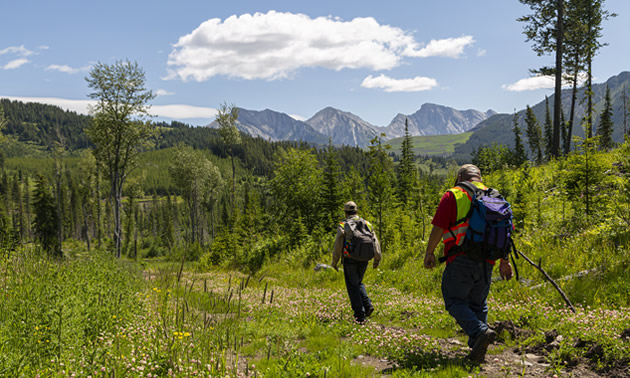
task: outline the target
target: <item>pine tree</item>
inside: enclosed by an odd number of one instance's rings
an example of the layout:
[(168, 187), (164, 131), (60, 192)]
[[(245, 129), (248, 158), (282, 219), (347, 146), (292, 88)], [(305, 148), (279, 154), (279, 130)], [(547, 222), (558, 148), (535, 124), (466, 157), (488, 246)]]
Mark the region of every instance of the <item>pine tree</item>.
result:
[(599, 125), (597, 129), (597, 134), (600, 138), (599, 140), (601, 149), (606, 150), (611, 149), (614, 145), (612, 138), (613, 129), (614, 125), (612, 119), (613, 112), (609, 87), (607, 85), (606, 90), (604, 108), (600, 117), (600, 121)]
[(545, 101), (546, 109), (544, 129), (544, 152), (545, 156), (548, 160), (552, 157), (553, 143), (553, 128), (548, 98), (549, 97), (545, 96)]
[(401, 159), (398, 165), (398, 171), (397, 194), (402, 206), (405, 208), (409, 205), (412, 194), (417, 181), (417, 176), (415, 166), (413, 150), (413, 142), (408, 130), (408, 120), (405, 118), (405, 135), (402, 144)]
[(560, 136), (560, 114), (562, 107), (561, 102), (561, 98), (563, 51), (565, 33), (564, 32), (564, 0), (518, 0), (523, 4), (528, 5), (534, 13), (517, 19), (518, 21), (527, 23), (523, 32), (526, 36), (528, 41), (533, 41), (533, 49), (539, 56), (550, 53), (555, 53), (555, 65), (553, 69), (545, 68), (534, 72), (550, 74), (555, 75), (554, 108), (552, 139), (551, 156), (558, 157)]
[(527, 155), (521, 139), (521, 131), (518, 125), (518, 116), (515, 110), (513, 118), (513, 130), (515, 137), (515, 148), (513, 154), (513, 159), (512, 164), (519, 167), (527, 160)]
[(542, 133), (541, 128), (532, 109), (528, 105), (526, 109), (526, 123), (527, 127), (526, 132), (530, 149), (535, 160), (537, 164), (541, 164), (543, 159), (541, 144), (542, 144)]
[(54, 197), (48, 186), (46, 179), (41, 175), (37, 178), (33, 201), (34, 219), (33, 229), (36, 237), (45, 252), (52, 256), (61, 257), (62, 253), (60, 246), (58, 237), (57, 216), (56, 206)]
[(340, 207), (343, 202), (340, 181), (340, 177), (341, 173), (339, 161), (337, 156), (337, 152), (332, 144), (332, 138), (329, 138), (329, 144), (325, 154), (325, 159), (324, 163), (323, 176), (324, 183), (323, 190), (323, 206), (326, 216), (326, 222), (331, 225), (334, 225), (338, 217)]
[[(383, 235), (387, 226), (385, 222), (388, 211), (393, 205), (394, 195), (394, 190), (391, 184), (394, 180), (393, 164), (388, 155), (389, 145), (383, 145), (383, 139), (386, 134), (381, 134), (371, 140), (369, 145), (370, 167), (370, 173), (368, 177), (368, 198), (376, 214), (377, 222), (377, 233)], [(384, 240), (381, 238), (382, 245)]]

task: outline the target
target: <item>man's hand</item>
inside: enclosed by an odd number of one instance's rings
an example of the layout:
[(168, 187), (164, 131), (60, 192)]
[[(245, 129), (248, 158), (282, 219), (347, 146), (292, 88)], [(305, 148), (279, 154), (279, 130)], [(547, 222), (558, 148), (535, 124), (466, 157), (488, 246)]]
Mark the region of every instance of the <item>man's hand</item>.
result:
[(335, 271), (339, 271), (339, 270), (336, 264), (332, 264), (334, 265), (331, 265), (333, 269), (337, 270)]
[(507, 280), (511, 279), (513, 275), (512, 268), (508, 261), (503, 259), (501, 259), (499, 269), (500, 275), (502, 279)]
[(435, 267), (436, 265), (436, 258), (434, 252), (428, 252), (425, 254), (424, 263), (424, 267), (428, 269), (431, 269)]
[(378, 261), (374, 260), (373, 265), (373, 269), (377, 269), (380, 263), (380, 261), (376, 262)]

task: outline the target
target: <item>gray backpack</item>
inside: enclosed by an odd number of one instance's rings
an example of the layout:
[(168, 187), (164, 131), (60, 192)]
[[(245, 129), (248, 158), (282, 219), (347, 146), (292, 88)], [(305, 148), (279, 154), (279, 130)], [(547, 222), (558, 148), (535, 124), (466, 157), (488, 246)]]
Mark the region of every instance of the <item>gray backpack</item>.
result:
[(345, 222), (344, 229), (345, 236), (344, 251), (344, 256), (352, 259), (356, 261), (369, 261), (375, 256), (375, 240), (374, 233), (369, 228), (365, 220), (361, 218), (357, 219), (350, 219)]

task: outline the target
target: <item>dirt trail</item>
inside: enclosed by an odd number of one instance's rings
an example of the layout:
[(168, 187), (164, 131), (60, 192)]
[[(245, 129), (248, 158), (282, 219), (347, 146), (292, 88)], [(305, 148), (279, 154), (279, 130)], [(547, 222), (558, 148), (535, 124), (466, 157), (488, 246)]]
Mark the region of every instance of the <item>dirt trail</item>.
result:
[[(509, 347), (500, 339), (494, 342), (488, 349), (485, 362), (478, 366), (470, 364), (466, 358), (470, 348), (458, 338), (436, 339), (439, 345), (441, 358), (450, 363), (468, 367), (471, 376), (495, 377), (585, 377), (622, 376), (612, 372), (603, 375), (593, 371), (585, 361), (573, 361), (572, 366), (564, 369), (556, 375), (544, 355), (547, 350), (552, 350), (557, 340), (551, 336), (548, 343), (526, 350), (519, 350), (519, 348)], [(390, 377), (397, 368), (395, 363), (386, 359), (369, 356), (358, 356), (352, 363), (373, 367), (376, 376)], [(493, 328), (500, 331), (505, 330), (513, 336), (521, 336), (529, 331), (520, 330), (507, 322), (495, 323)]]

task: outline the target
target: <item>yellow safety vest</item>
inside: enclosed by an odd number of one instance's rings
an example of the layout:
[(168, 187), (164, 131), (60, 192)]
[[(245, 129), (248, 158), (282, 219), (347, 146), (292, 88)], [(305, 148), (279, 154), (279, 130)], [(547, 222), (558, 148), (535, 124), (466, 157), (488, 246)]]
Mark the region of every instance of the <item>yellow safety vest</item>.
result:
[[(472, 199), (464, 189), (456, 186), (448, 190), (454, 195), (456, 202), (456, 219), (459, 223), (452, 225), (444, 231), (442, 239), (445, 244), (454, 240), (456, 246), (460, 246), (463, 244), (467, 230), (469, 226), (469, 220), (466, 218), (470, 210)], [(480, 189), (488, 189), (482, 183), (476, 182), (470, 182)]]

